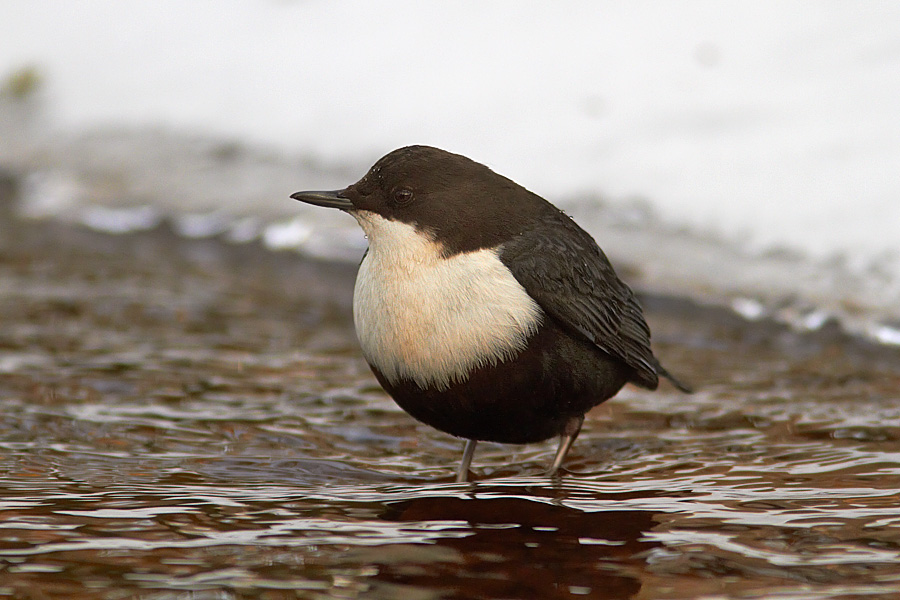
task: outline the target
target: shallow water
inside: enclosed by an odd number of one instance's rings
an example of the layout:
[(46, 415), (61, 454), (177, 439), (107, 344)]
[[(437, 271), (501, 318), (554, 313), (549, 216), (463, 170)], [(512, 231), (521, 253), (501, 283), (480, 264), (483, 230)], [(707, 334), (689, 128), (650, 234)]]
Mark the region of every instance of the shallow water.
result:
[(666, 298), (644, 297), (657, 351), (671, 369), (700, 388), (690, 397), (665, 386), (655, 393), (631, 388), (591, 413), (559, 479), (543, 477), (554, 450), (552, 442), (527, 446), (480, 445), (471, 484), (451, 483), (462, 444), (411, 420), (381, 392), (359, 354), (348, 315), (354, 268), (243, 245), (177, 238), (164, 226), (144, 233), (113, 237), (49, 223), (5, 222), (0, 261), (0, 597), (71, 598), (833, 598), (894, 597), (900, 594), (900, 365), (897, 350), (861, 343), (828, 326), (805, 336), (768, 321), (746, 322), (725, 311)]

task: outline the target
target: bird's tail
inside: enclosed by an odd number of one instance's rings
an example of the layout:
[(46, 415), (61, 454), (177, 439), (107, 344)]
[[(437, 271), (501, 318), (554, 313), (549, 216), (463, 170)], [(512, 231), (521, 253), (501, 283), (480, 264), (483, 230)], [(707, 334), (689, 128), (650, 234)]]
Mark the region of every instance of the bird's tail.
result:
[(679, 390), (690, 395), (694, 390), (691, 386), (681, 381), (669, 372), (656, 360), (656, 370), (659, 375), (667, 379)]

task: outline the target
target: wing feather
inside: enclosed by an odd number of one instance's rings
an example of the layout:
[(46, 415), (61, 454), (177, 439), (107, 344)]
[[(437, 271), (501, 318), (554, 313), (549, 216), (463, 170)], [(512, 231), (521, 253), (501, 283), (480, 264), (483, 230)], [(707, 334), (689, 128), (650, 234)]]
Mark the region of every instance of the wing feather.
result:
[(589, 234), (561, 212), (541, 219), (534, 229), (525, 232), (503, 245), (499, 256), (519, 282), (544, 311), (568, 329), (582, 335), (603, 351), (623, 361), (635, 371), (635, 383), (651, 389), (656, 389), (661, 368), (650, 347), (650, 332), (640, 306), (631, 289), (619, 279), (606, 256)]

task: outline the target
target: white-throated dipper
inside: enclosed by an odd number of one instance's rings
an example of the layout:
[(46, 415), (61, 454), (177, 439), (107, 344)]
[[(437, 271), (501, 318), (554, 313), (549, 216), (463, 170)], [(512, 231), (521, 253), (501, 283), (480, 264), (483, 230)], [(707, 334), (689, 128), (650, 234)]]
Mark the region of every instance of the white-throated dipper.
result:
[(477, 440), (522, 444), (560, 436), (560, 444), (549, 473), (556, 473), (582, 426), (585, 412), (615, 395), (628, 382), (653, 391), (662, 375), (684, 392), (690, 391), (663, 368), (651, 351), (649, 328), (631, 289), (621, 281), (592, 237), (554, 205), (478, 162), (433, 147), (409, 145), (383, 156), (360, 181), (342, 190), (297, 192), (291, 198), (319, 206), (338, 208), (354, 216), (368, 237), (369, 247), (361, 263), (354, 290), (353, 317), (363, 354), (381, 385), (407, 413), (430, 426), (467, 440), (456, 481), (466, 481)]

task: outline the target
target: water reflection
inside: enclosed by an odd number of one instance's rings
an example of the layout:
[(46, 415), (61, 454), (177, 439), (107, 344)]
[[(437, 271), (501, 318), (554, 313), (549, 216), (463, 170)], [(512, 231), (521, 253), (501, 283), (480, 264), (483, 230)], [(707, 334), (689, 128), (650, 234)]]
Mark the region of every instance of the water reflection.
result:
[(447, 527), (469, 532), (465, 537), (439, 538), (433, 546), (445, 551), (442, 560), (436, 561), (433, 550), (408, 552), (404, 560), (398, 561), (392, 550), (370, 558), (379, 568), (376, 578), (381, 581), (440, 591), (443, 597), (466, 598), (631, 598), (641, 590), (640, 579), (632, 573), (642, 561), (639, 554), (662, 543), (647, 541), (645, 534), (655, 525), (653, 512), (632, 510), (585, 512), (557, 504), (513, 497), (471, 498), (436, 497), (408, 500), (389, 504), (381, 518), (400, 523), (445, 523)]

